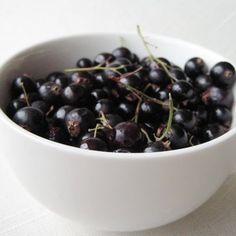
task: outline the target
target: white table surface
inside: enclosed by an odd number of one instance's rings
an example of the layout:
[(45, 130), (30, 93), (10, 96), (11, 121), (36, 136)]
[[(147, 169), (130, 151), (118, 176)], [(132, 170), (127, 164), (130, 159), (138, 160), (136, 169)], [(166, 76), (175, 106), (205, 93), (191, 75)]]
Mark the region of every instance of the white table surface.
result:
[[(19, 1), (9, 0), (0, 0), (0, 27), (1, 31), (0, 42), (0, 62), (4, 60), (10, 55), (23, 48), (40, 41), (67, 34), (75, 34), (80, 32), (134, 30), (136, 25), (140, 24), (144, 31), (164, 34), (188, 40), (217, 51), (232, 60), (236, 63), (236, 0), (211, 0), (207, 1), (201, 0), (113, 0), (71, 0), (43, 1), (23, 0)], [(93, 231), (82, 226), (75, 227), (47, 210), (28, 195), (14, 177), (0, 152), (0, 236), (73, 236), (77, 235), (96, 236), (193, 236), (199, 235), (226, 236), (236, 236), (236, 174), (231, 176), (210, 200), (196, 211), (182, 219), (166, 226), (142, 232), (124, 233), (109, 233)]]

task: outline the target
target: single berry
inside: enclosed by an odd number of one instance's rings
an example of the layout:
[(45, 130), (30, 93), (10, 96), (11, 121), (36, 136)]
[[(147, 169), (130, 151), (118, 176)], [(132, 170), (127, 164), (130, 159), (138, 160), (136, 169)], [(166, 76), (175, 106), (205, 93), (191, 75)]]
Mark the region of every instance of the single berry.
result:
[(37, 90), (37, 88), (35, 83), (28, 75), (25, 75), (18, 77), (13, 80), (11, 88), (11, 92), (14, 97), (16, 97), (23, 93), (24, 93), (24, 88), (26, 93), (36, 92)]
[(223, 106), (217, 106), (213, 108), (211, 114), (211, 118), (213, 122), (216, 122), (229, 127), (232, 121), (232, 113), (227, 107)]
[(119, 104), (117, 108), (117, 113), (126, 120), (131, 119), (134, 115), (135, 110), (135, 106), (133, 104), (125, 102), (123, 102)]
[(159, 68), (155, 69), (154, 69), (149, 72), (149, 77), (148, 75), (150, 82), (163, 88), (164, 87), (171, 82), (170, 81), (170, 80), (166, 73), (163, 69)]
[(195, 115), (192, 111), (185, 109), (181, 109), (183, 110), (178, 110), (175, 112), (174, 113), (173, 118), (173, 122), (181, 126), (187, 130), (190, 131), (196, 126), (197, 120)]
[(42, 98), (49, 103), (53, 103), (52, 104), (60, 102), (61, 99), (62, 87), (54, 82), (45, 82), (39, 89), (39, 93)]
[(59, 85), (63, 88), (67, 86), (69, 82), (69, 79), (68, 78), (64, 73), (60, 72), (52, 72), (54, 73), (50, 73), (47, 77), (47, 80), (51, 82), (53, 82)]
[(184, 70), (185, 70), (186, 75), (193, 79), (202, 74), (205, 74), (207, 71), (207, 67), (203, 59), (198, 57), (195, 57), (190, 59), (186, 62)]
[(118, 58), (122, 57), (125, 58), (130, 59), (132, 58), (132, 54), (128, 48), (124, 47), (119, 47), (112, 51), (112, 53), (114, 56), (114, 57)]
[(115, 60), (115, 58), (113, 54), (107, 53), (101, 53), (99, 54), (95, 57), (94, 62), (95, 65), (99, 65), (103, 66), (107, 63), (110, 63)]
[(93, 66), (92, 61), (90, 59), (86, 58), (80, 58), (77, 62), (77, 64), (76, 62), (77, 67), (82, 68), (88, 68)]
[(86, 93), (86, 91), (84, 87), (76, 84), (70, 84), (69, 86), (65, 87), (62, 93), (62, 99), (64, 104), (74, 105), (78, 105), (82, 103), (80, 102), (85, 99)]
[(50, 110), (51, 106), (46, 102), (42, 100), (38, 100), (33, 102), (32, 101), (31, 106), (38, 109), (43, 113), (46, 115)]
[(122, 122), (115, 126), (115, 139), (114, 141), (117, 146), (121, 148), (127, 148), (135, 146), (142, 136), (141, 132), (137, 124), (132, 122)]
[(105, 99), (102, 99), (98, 100), (95, 106), (95, 111), (99, 114), (101, 112), (105, 113), (103, 114), (113, 113), (113, 112), (115, 108), (115, 106), (112, 100), (104, 98)]
[(182, 81), (178, 81), (173, 84), (171, 92), (172, 94), (173, 99), (176, 99), (178, 101), (182, 101), (184, 100), (193, 98), (194, 94), (194, 90), (192, 86), (189, 82), (180, 80)]
[(234, 85), (236, 77), (235, 76), (235, 70), (232, 64), (231, 64), (227, 62), (220, 62), (213, 66), (210, 72), (210, 75), (213, 80), (213, 84), (214, 83), (217, 85), (225, 87), (230, 88)]
[(108, 148), (106, 142), (105, 143), (102, 139), (98, 138), (89, 138), (84, 140), (83, 140), (80, 145), (79, 147), (83, 149), (91, 150), (102, 151), (108, 151)]
[(65, 119), (65, 117), (67, 114), (68, 113), (75, 108), (71, 107), (73, 106), (67, 105), (65, 105), (61, 107), (54, 113), (53, 119), (53, 123), (55, 123), (57, 125), (64, 125)]
[(23, 128), (33, 133), (38, 135), (42, 135), (45, 131), (47, 128), (47, 123), (44, 115), (39, 109), (31, 107), (23, 107), (16, 112), (13, 118), (13, 121)]
[(212, 86), (212, 80), (210, 76), (208, 75), (201, 75), (197, 76), (194, 82), (194, 85), (195, 89), (201, 93), (205, 91), (211, 86)]
[(26, 106), (27, 106), (26, 102), (20, 99), (15, 99), (11, 101), (10, 101), (6, 109), (6, 112), (9, 117), (12, 118), (17, 111), (22, 108)]
[(180, 127), (179, 125), (175, 124), (173, 125), (172, 125), (171, 129), (168, 135), (169, 141), (170, 141), (170, 145), (172, 149), (177, 149), (187, 147), (189, 145), (187, 131), (186, 133), (185, 129)]
[(85, 108), (76, 108), (67, 113), (65, 117), (65, 124), (68, 131), (71, 137), (77, 137), (82, 134), (86, 132), (89, 128), (93, 128), (95, 125), (95, 117), (94, 115), (89, 109)]

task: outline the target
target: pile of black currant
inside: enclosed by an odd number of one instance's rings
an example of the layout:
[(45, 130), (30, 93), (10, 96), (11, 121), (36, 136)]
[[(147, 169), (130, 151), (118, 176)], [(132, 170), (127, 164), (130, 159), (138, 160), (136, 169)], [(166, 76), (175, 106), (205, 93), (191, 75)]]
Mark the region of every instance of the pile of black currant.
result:
[[(232, 89), (235, 81), (235, 69), (229, 62), (219, 62), (209, 70), (206, 64), (202, 58), (196, 57), (189, 59), (183, 69), (164, 58), (156, 58), (149, 51), (149, 55), (141, 60), (126, 47), (118, 47), (111, 53), (100, 53), (92, 60), (85, 58), (79, 59), (75, 68), (49, 74), (46, 78), (34, 80), (30, 76), (25, 74), (13, 80), (11, 90), (12, 99), (6, 110), (9, 117), (16, 123), (27, 130), (50, 140), (84, 149), (114, 152), (155, 152), (171, 150), (192, 146), (209, 141), (223, 134), (229, 130), (232, 120), (232, 108), (234, 101)], [(142, 37), (146, 47), (146, 43)]]

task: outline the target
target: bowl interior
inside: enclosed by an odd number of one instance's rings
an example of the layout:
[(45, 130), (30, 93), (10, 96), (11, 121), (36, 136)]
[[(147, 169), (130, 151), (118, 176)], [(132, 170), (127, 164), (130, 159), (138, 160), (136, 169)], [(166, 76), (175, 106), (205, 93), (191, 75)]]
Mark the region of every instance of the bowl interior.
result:
[[(25, 73), (33, 75), (34, 79), (42, 78), (54, 71), (62, 71), (66, 68), (70, 68), (74, 67), (77, 60), (81, 57), (87, 57), (93, 59), (99, 52), (110, 52), (115, 48), (121, 46), (121, 36), (123, 39), (124, 45), (142, 57), (146, 56), (147, 54), (141, 41), (137, 34), (110, 34), (102, 33), (100, 34), (90, 34), (70, 37), (54, 40), (34, 46), (14, 56), (3, 65), (0, 70), (0, 106), (4, 111), (4, 108), (9, 101), (10, 87), (11, 82), (15, 77)], [(219, 61), (228, 60), (215, 53), (201, 47), (183, 41), (162, 36), (148, 35), (147, 40), (152, 44), (157, 46), (157, 48), (152, 48), (153, 52), (156, 56), (165, 57), (183, 68), (185, 62), (190, 58), (194, 56), (202, 57), (206, 62), (209, 68)], [(236, 121), (235, 108), (233, 126), (235, 126)]]

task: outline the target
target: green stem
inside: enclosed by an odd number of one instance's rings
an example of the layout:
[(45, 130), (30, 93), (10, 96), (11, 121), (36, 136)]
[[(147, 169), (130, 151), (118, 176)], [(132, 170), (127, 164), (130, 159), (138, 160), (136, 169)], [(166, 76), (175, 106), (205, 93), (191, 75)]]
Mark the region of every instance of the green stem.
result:
[(30, 105), (27, 93), (24, 85), (22, 81), (21, 84), (21, 86), (24, 94), (27, 106), (31, 106)]
[(172, 83), (177, 80), (176, 79), (174, 76), (172, 76), (167, 67), (166, 63), (165, 63), (159, 59), (154, 56), (151, 51), (149, 47), (147, 46), (151, 44), (150, 43), (146, 41), (141, 31), (141, 29), (139, 25), (137, 25), (137, 30), (138, 34), (143, 42), (145, 48), (148, 54), (150, 59), (153, 61), (154, 61), (158, 64), (161, 65), (161, 66), (166, 73), (170, 78)]
[(144, 134), (147, 139), (147, 142), (149, 143), (153, 142), (152, 141), (149, 136), (147, 132), (142, 128), (141, 127), (141, 132)]
[(138, 34), (143, 42), (145, 48), (148, 53), (149, 56), (151, 60), (154, 60), (155, 58), (148, 46), (148, 44), (145, 39), (142, 33), (141, 29), (139, 25), (137, 25), (137, 30)]
[(124, 68), (124, 65), (123, 65), (116, 67), (106, 67), (98, 65), (98, 66), (83, 68), (73, 68), (65, 69), (64, 72), (84, 72), (89, 71), (104, 70), (108, 69), (115, 72), (120, 75), (122, 74), (117, 70)]
[(159, 139), (160, 142), (165, 136), (166, 138), (166, 136), (170, 130), (172, 125), (173, 117), (174, 110), (173, 107), (173, 101), (170, 93), (169, 96), (169, 115), (166, 129), (165, 130)]

